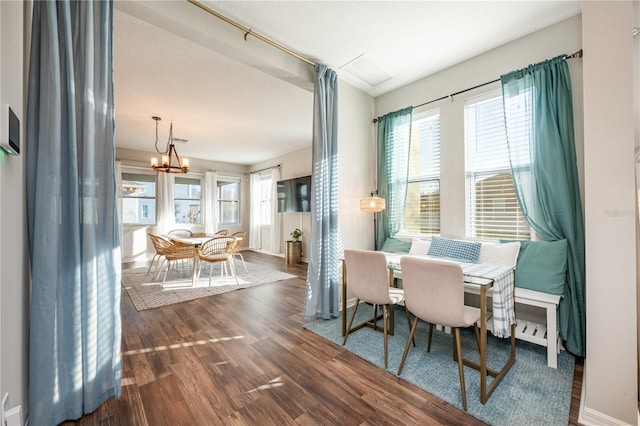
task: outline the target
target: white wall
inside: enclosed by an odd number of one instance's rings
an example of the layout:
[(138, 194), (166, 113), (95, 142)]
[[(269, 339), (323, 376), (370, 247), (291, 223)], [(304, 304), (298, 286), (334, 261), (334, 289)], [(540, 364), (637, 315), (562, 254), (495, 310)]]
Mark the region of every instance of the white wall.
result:
[[(581, 17), (577, 16), (489, 51), (481, 55), (376, 98), (376, 115), (379, 116), (412, 105), (418, 105), (481, 84), (498, 79), (503, 74), (563, 54), (571, 54), (581, 48)], [(452, 100), (446, 99), (415, 110), (416, 112), (439, 108), (441, 123), (441, 233), (445, 237), (465, 238), (465, 184), (464, 161), (464, 103), (466, 99), (501, 88), (498, 82), (453, 97)], [(579, 174), (582, 176), (582, 114), (581, 103), (575, 102), (574, 113)], [(580, 60), (569, 60), (575, 99), (581, 99), (582, 84)]]
[(25, 131), (26, 90), (25, 65), (27, 48), (24, 34), (29, 26), (25, 24), (25, 11), (30, 7), (30, 3), (1, 1), (0, 6), (0, 103), (10, 105), (20, 120), (21, 124), (21, 154), (17, 156), (10, 156), (0, 151), (0, 397), (9, 392), (9, 407), (23, 405), (23, 414), (27, 403), (28, 327), (29, 297), (30, 287), (28, 269), (28, 248), (26, 222), (25, 170), (25, 153), (27, 149), (24, 139)]
[(369, 196), (371, 191), (377, 188), (376, 183), (376, 143), (374, 139), (374, 101), (372, 97), (343, 81), (339, 81), (338, 155), (339, 159), (339, 222), (343, 248), (374, 249), (373, 234), (373, 219), (371, 214), (359, 210), (359, 200), (364, 197)]
[[(309, 145), (309, 147), (259, 163), (251, 166), (251, 171), (256, 171), (280, 165), (280, 176), (281, 180), (311, 175), (312, 173), (312, 149)], [(302, 213), (277, 213), (276, 220), (280, 221), (281, 237), (281, 243), (279, 248), (275, 252), (284, 254), (285, 250), (285, 241), (293, 239), (290, 234), (294, 229), (298, 228), (303, 232), (302, 241), (302, 257), (304, 261), (308, 261), (308, 250), (310, 227), (310, 213)], [(309, 144), (311, 146), (312, 129), (309, 129)]]
[(637, 385), (637, 358), (635, 214), (634, 135), (632, 49), (632, 3), (628, 1), (583, 1), (584, 80), (584, 106), (586, 265), (587, 356), (585, 362), (583, 406), (580, 421), (586, 424), (605, 424), (611, 419), (633, 425), (638, 424)]

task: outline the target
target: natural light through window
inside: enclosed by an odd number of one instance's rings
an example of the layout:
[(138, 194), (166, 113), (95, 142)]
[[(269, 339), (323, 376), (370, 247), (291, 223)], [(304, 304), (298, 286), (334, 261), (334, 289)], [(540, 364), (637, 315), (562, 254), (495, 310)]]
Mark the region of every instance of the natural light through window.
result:
[(501, 93), (497, 91), (484, 96), (471, 99), (465, 103), (466, 191), (467, 237), (481, 239), (530, 239), (530, 228), (519, 208), (513, 183), (506, 136), (503, 105)]
[(411, 138), (409, 150), (408, 184), (401, 233), (412, 234), (424, 234), (431, 235), (440, 233), (440, 118), (438, 109), (423, 113), (415, 114), (412, 121), (411, 130)]

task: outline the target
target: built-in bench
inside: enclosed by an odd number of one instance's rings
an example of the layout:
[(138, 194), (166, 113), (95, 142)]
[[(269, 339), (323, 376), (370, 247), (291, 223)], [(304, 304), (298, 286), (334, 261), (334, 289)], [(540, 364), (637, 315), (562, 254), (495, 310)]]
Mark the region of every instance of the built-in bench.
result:
[[(557, 320), (557, 310), (560, 300), (560, 296), (528, 289), (516, 287), (514, 293), (514, 300), (516, 304), (538, 307), (545, 310), (546, 323), (542, 324), (518, 318), (518, 310), (516, 305), (516, 338), (525, 341), (547, 347), (547, 363), (549, 367), (557, 368), (557, 355), (560, 350), (560, 344)], [(466, 285), (465, 292), (479, 295), (480, 292), (477, 286)], [(490, 315), (487, 318), (487, 330), (493, 330), (493, 321)], [(491, 290), (488, 290), (487, 296), (491, 297)]]
[[(558, 329), (557, 310), (562, 296), (553, 293), (561, 293), (566, 271), (566, 240), (562, 242), (521, 242), (527, 246), (524, 250), (516, 249), (508, 253), (506, 244), (482, 243), (477, 263), (491, 263), (507, 265), (516, 265), (516, 286), (514, 290), (514, 299), (516, 306), (516, 338), (525, 341), (547, 347), (547, 363), (549, 367), (557, 368), (557, 356), (561, 347)], [(431, 242), (414, 238), (411, 243), (404, 242), (405, 246), (399, 246), (400, 242), (393, 242), (389, 245), (385, 244), (381, 251), (403, 251), (413, 255), (424, 255), (428, 254)], [(545, 313), (544, 324), (520, 317), (518, 305), (530, 306), (543, 309)], [(477, 286), (465, 285), (465, 292), (479, 295), (480, 291)], [(487, 329), (492, 330), (493, 322), (490, 314), (487, 319)], [(540, 291), (524, 287), (531, 287), (538, 288), (537, 279), (542, 281), (539, 288), (551, 291)], [(525, 251), (527, 260), (520, 262)], [(491, 297), (491, 290), (486, 295)]]

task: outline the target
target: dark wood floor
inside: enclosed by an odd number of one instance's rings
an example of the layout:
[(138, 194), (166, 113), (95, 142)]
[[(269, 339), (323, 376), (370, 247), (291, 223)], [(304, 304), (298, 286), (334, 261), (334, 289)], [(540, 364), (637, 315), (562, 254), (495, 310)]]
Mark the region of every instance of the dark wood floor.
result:
[[(304, 322), (301, 315), (305, 292), (306, 265), (286, 266), (282, 258), (251, 252), (243, 252), (247, 260), (295, 274), (298, 278), (137, 313), (126, 292), (122, 292), (123, 364), (122, 398), (105, 402), (97, 411), (67, 425), (296, 425), (419, 425), (484, 424), (478, 420), (439, 399), (302, 328)], [(577, 362), (569, 424), (576, 426), (582, 377), (582, 362)]]

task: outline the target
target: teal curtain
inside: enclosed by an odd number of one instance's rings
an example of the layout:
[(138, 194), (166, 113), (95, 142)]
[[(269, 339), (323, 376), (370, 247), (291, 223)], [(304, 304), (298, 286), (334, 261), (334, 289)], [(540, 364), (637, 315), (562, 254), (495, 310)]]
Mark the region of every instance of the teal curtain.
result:
[(338, 305), (339, 295), (338, 269), (339, 265), (338, 204), (339, 195), (338, 178), (338, 142), (337, 138), (338, 114), (338, 95), (337, 74), (326, 66), (316, 64), (314, 70), (314, 91), (312, 153), (311, 218), (309, 246), (307, 287), (303, 317), (309, 319), (338, 317), (340, 313)]
[(120, 283), (121, 265), (116, 194), (112, 42), (113, 5), (111, 1), (59, 1), (33, 1), (33, 10), (26, 126), (26, 179), (27, 219), (32, 281), (30, 313), (28, 411), (30, 426), (53, 425), (78, 418), (97, 409), (104, 400), (121, 395), (121, 352)]
[(377, 223), (377, 236), (376, 247), (382, 247), (386, 238), (391, 237), (399, 231), (403, 219), (408, 179), (409, 148), (411, 136), (411, 128), (413, 107), (408, 107), (401, 110), (387, 114), (378, 118), (377, 135), (378, 177), (378, 195), (386, 200), (386, 208), (380, 214)]
[(585, 298), (584, 228), (575, 150), (571, 82), (566, 57), (562, 56), (501, 76), (508, 144), (514, 183), (519, 203), (524, 215), (533, 229), (543, 240), (550, 241), (566, 239), (568, 244), (567, 275), (564, 294), (559, 307), (559, 319), (560, 333), (567, 350), (578, 356), (585, 356), (585, 335), (586, 329)]

